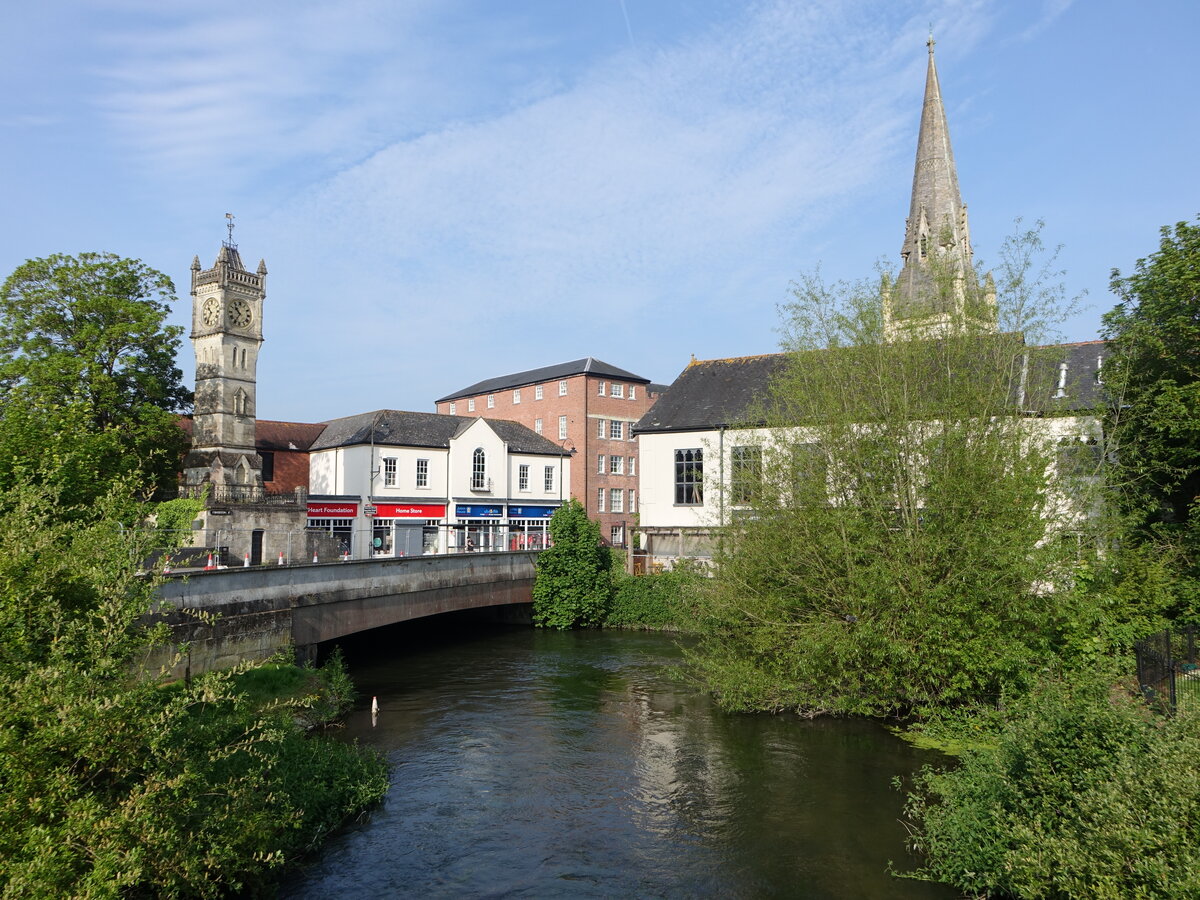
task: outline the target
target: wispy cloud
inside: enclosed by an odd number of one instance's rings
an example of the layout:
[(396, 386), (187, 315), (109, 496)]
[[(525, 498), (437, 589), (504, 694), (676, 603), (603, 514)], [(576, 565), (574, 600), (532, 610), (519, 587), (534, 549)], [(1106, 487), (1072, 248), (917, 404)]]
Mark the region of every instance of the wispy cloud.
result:
[(1037, 17), (1032, 23), (1017, 35), (1017, 40), (1024, 42), (1032, 40), (1048, 28), (1073, 5), (1074, 0), (1042, 0), (1041, 8)]

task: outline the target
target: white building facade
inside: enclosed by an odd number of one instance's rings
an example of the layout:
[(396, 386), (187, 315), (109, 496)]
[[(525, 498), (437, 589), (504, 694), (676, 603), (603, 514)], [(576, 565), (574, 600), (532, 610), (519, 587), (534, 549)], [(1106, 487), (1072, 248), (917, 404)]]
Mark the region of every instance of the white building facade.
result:
[(353, 558), (456, 552), (538, 549), (545, 547), (550, 516), (564, 501), (564, 485), (570, 484), (570, 452), (512, 421), (385, 410), (331, 421), (310, 450), (309, 532), (328, 536), (316, 553)]

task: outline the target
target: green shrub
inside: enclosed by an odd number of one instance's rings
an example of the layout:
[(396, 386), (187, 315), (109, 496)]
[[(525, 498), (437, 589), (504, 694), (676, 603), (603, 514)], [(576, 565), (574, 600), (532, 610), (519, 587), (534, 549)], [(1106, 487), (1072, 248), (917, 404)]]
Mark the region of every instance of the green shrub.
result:
[(955, 769), (922, 771), (905, 809), (913, 823), (912, 846), (926, 857), (918, 876), (951, 884), (974, 895), (1090, 898), (1179, 898), (1200, 896), (1200, 717), (1186, 710), (1171, 719), (1152, 715), (1138, 696), (1112, 687), (1110, 680), (1094, 676), (1073, 684), (1050, 680), (1017, 704), (998, 734), (994, 748), (968, 751)]
[(533, 621), (536, 626), (562, 629), (602, 625), (611, 595), (611, 562), (608, 548), (601, 545), (598, 523), (589, 520), (582, 504), (577, 499), (571, 499), (553, 514), (549, 527), (552, 546), (539, 554), (533, 592)]
[(660, 573), (632, 576), (622, 573), (615, 575), (615, 586), (612, 602), (605, 622), (606, 626), (666, 630), (688, 630), (693, 618), (688, 602), (700, 576), (690, 569), (682, 567)]

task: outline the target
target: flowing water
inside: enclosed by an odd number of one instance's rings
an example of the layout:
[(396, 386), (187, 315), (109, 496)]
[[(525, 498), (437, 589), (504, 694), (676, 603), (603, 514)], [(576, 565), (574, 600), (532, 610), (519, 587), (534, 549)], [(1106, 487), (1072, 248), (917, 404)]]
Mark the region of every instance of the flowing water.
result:
[[(901, 871), (912, 868), (899, 818), (902, 799), (890, 782), (937, 758), (903, 743), (875, 723), (849, 720), (806, 721), (790, 715), (728, 715), (717, 710), (707, 696), (673, 672), (681, 653), (667, 635), (626, 632), (557, 632), (497, 626), (451, 633), (413, 626), (345, 645), (348, 665), (363, 698), (347, 721), (346, 736), (384, 751), (393, 766), (391, 791), (379, 809), (329, 842), (314, 863), (285, 886), (282, 896), (306, 898), (457, 897), (676, 897), (949, 898), (957, 895), (943, 887), (889, 876), (889, 860)], [(369, 708), (374, 695), (381, 709), (374, 726)]]

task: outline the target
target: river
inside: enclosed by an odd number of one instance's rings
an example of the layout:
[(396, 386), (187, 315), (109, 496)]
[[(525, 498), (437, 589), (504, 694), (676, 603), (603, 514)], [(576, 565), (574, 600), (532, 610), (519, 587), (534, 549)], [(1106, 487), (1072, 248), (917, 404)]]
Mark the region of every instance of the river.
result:
[[(912, 868), (899, 818), (902, 798), (890, 783), (937, 756), (911, 747), (874, 722), (847, 720), (806, 721), (791, 715), (728, 715), (673, 670), (681, 654), (669, 636), (631, 632), (549, 632), (530, 628), (457, 626), (452, 632), (432, 626), (397, 627), (344, 645), (349, 668), (363, 697), (346, 722), (345, 736), (382, 750), (393, 764), (391, 791), (380, 808), (330, 841), (312, 864), (286, 884), (280, 896), (306, 898), (461, 897), (661, 897), (950, 898), (958, 895), (946, 888), (888, 875), (889, 860), (900, 870)], [(381, 710), (374, 726), (369, 706), (376, 696)]]

